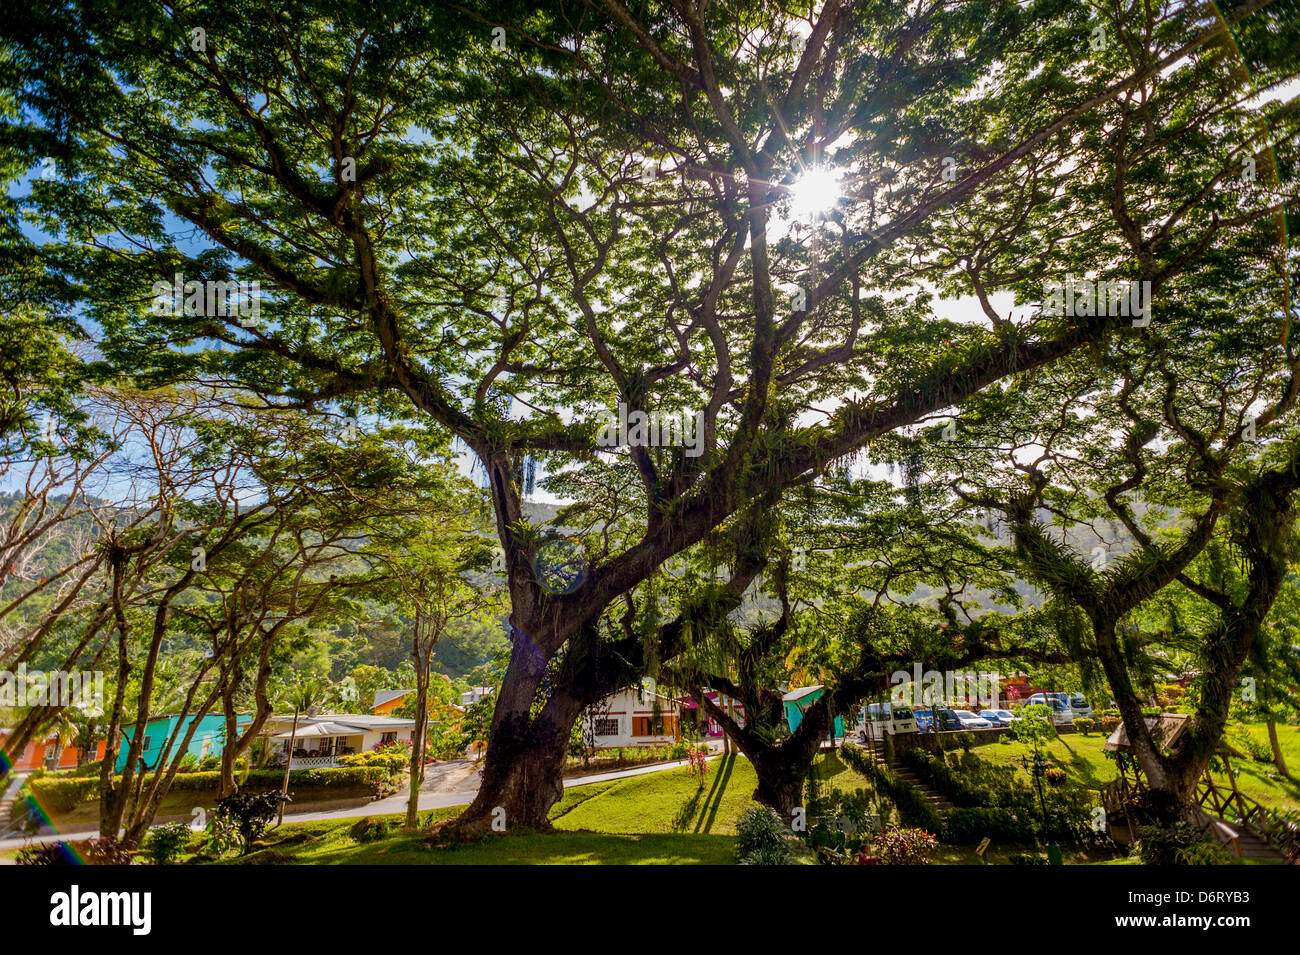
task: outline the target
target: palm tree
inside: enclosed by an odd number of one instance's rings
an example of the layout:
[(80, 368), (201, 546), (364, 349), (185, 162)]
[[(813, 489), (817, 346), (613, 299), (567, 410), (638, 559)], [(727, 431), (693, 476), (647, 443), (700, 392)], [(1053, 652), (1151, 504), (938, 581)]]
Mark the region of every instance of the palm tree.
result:
[(57, 769), (63, 752), (67, 745), (78, 738), (79, 732), (72, 713), (62, 708), (54, 719), (49, 735), (55, 738), (54, 754), (51, 769)]
[[(328, 682), (318, 677), (309, 677), (305, 679), (295, 678), (294, 682), (283, 685), (277, 695), (277, 701), (293, 707), (293, 720), (282, 782), (281, 795), (287, 798), (290, 778), (290, 773), (296, 737), (297, 721), (300, 715), (305, 712), (310, 712), (325, 702), (333, 688)], [(280, 803), (276, 826), (282, 825), (284, 812), (284, 799)]]

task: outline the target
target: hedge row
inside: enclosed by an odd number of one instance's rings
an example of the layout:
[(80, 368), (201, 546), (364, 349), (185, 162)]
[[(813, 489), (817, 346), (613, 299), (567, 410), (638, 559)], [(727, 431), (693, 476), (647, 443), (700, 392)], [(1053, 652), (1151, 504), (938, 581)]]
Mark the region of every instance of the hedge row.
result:
[(1091, 795), (1081, 788), (1068, 783), (1047, 788), (1048, 816), (1045, 833), (1040, 803), (1032, 786), (1016, 777), (1014, 768), (991, 764), (968, 752), (956, 760), (917, 750), (904, 753), (904, 761), (915, 773), (957, 806), (945, 815), (942, 833), (943, 841), (958, 844), (980, 841), (985, 836), (1003, 842), (1030, 843), (1041, 834), (1051, 840), (1069, 843), (1083, 843), (1091, 839)]
[[(300, 798), (316, 796), (343, 798), (351, 796), (376, 798), (382, 795), (391, 772), (383, 766), (362, 767), (309, 769), (290, 771), (290, 791)], [(71, 777), (47, 776), (28, 780), (26, 785), (40, 805), (58, 812), (70, 812), (82, 803), (99, 797), (99, 779), (95, 777)], [(216, 793), (220, 780), (220, 772), (177, 773), (170, 789), (171, 793), (189, 792)], [(256, 790), (279, 789), (283, 779), (283, 770), (252, 770), (241, 784), (243, 788)], [(121, 783), (118, 775), (114, 783)]]
[(1017, 779), (1015, 769), (1009, 766), (999, 766), (989, 763), (970, 753), (951, 757), (916, 748), (903, 751), (900, 761), (956, 806), (964, 808), (989, 807), (1028, 809), (1034, 805), (1035, 795), (1031, 788)]
[(870, 781), (877, 791), (883, 793), (897, 806), (903, 824), (935, 833), (941, 832), (942, 821), (938, 813), (930, 804), (921, 791), (896, 775), (887, 767), (877, 763), (860, 748), (852, 745), (841, 746), (840, 753), (842, 760)]
[(995, 807), (962, 808), (950, 810), (945, 816), (942, 837), (944, 842), (961, 844), (977, 842), (985, 837), (1002, 842), (1028, 844), (1043, 836), (1047, 841), (1075, 845), (1086, 845), (1102, 836), (1092, 828), (1092, 816), (1088, 807), (1079, 805), (1050, 805), (1045, 829), (1041, 814), (1030, 810)]

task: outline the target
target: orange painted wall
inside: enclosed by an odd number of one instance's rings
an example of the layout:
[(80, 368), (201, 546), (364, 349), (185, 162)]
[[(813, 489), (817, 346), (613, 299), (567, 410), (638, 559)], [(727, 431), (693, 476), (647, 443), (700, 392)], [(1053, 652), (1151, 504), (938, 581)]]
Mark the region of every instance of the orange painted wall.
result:
[(377, 706), (373, 707), (372, 712), (375, 715), (389, 716), (402, 705), (408, 697), (404, 696), (395, 698)]
[[(52, 749), (56, 744), (53, 740), (42, 742), (29, 742), (21, 758), (16, 761), (14, 769), (21, 771), (32, 770), (43, 766), (47, 751)], [(61, 754), (57, 769), (75, 768), (78, 764), (79, 747), (74, 744), (66, 747)], [(105, 749), (105, 741), (99, 741), (95, 746), (94, 759), (102, 759)], [(0, 736), (0, 749), (4, 749), (5, 736)], [(12, 758), (12, 754), (5, 753), (7, 758)]]

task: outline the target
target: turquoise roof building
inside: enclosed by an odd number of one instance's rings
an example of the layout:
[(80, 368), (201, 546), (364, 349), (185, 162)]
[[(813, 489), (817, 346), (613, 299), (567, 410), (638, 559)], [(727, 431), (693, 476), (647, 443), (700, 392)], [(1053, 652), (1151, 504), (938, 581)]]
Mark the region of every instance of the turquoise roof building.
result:
[[(802, 721), (804, 713), (813, 703), (824, 695), (824, 686), (819, 684), (792, 690), (784, 694), (782, 698), (786, 722), (791, 733), (795, 732)], [(845, 724), (842, 716), (835, 716), (833, 736), (838, 737), (845, 735)]]

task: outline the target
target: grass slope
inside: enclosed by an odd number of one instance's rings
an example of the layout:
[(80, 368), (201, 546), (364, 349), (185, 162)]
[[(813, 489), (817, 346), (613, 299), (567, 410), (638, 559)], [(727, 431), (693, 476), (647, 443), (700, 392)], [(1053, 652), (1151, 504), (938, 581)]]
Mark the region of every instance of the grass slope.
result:
[[(1268, 807), (1283, 810), (1300, 810), (1300, 727), (1278, 726), (1279, 741), (1288, 767), (1294, 777), (1290, 779), (1281, 776), (1272, 763), (1262, 763), (1246, 758), (1233, 758), (1231, 762), (1240, 790)], [(1081, 735), (1073, 734), (1059, 737), (1048, 746), (1047, 753), (1052, 761), (1068, 771), (1071, 779), (1088, 788), (1096, 789), (1116, 778), (1115, 762), (1103, 753), (1102, 746), (1106, 737), (1102, 734)], [(999, 743), (978, 747), (975, 751), (982, 759), (1015, 767), (1029, 779), (1028, 771), (1020, 763), (1031, 751), (1026, 745), (1013, 741), (1010, 745)], [(1268, 743), (1266, 728), (1260, 723), (1244, 727), (1237, 725), (1228, 727), (1227, 739), (1237, 750), (1242, 750), (1241, 739), (1247, 734), (1267, 749)], [(1230, 785), (1225, 773), (1213, 773), (1216, 782), (1226, 788)]]

